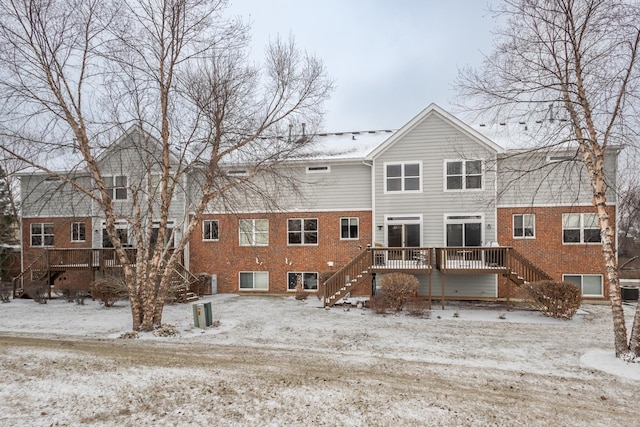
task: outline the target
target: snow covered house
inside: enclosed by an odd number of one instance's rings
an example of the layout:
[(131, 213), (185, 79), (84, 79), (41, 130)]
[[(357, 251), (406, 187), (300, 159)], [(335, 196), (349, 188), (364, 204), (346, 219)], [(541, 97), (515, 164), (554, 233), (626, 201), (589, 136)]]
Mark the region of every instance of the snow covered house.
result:
[[(369, 295), (379, 275), (400, 271), (415, 275), (420, 281), (419, 296), (435, 300), (456, 299), (494, 300), (512, 297), (514, 284), (545, 279), (567, 280), (580, 287), (585, 298), (605, 298), (607, 291), (601, 258), (600, 236), (586, 176), (570, 149), (534, 152), (507, 149), (489, 129), (470, 126), (433, 103), (398, 130), (314, 134), (313, 153), (286, 164), (282, 175), (297, 183), (295, 193), (276, 182), (253, 183), (272, 196), (264, 199), (236, 192), (232, 210), (223, 199), (212, 203), (204, 214), (183, 255), (184, 270), (194, 273), (207, 273), (215, 277), (211, 292), (284, 294), (294, 291), (299, 280), (308, 292), (319, 292), (330, 305), (347, 295)], [(20, 290), (37, 273), (45, 271), (52, 287), (68, 281), (85, 286), (99, 274), (108, 274), (110, 245), (99, 210), (82, 195), (70, 191), (44, 174), (22, 175), (22, 274), (17, 278)], [(140, 179), (136, 172), (139, 160), (120, 147), (137, 136), (135, 128), (123, 136), (101, 158), (104, 170), (112, 170), (113, 199), (124, 212), (131, 209), (127, 195)], [(198, 181), (203, 173), (195, 165), (173, 200), (171, 222), (178, 229), (190, 213), (191, 200), (198, 197)], [(227, 174), (242, 177), (252, 165), (239, 163), (225, 164)], [(614, 187), (617, 152), (614, 148), (607, 156), (610, 184)], [(119, 225), (121, 236), (135, 252), (135, 241), (124, 219)], [(615, 191), (609, 193), (610, 215), (615, 218)], [(80, 258), (72, 261), (60, 255), (74, 248)], [(75, 179), (91, 179), (79, 171)]]

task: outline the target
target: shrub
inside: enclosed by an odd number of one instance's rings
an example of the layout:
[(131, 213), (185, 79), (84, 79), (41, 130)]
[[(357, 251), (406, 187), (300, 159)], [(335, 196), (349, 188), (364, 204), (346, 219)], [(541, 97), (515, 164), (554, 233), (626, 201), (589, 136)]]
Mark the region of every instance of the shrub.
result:
[(123, 279), (119, 277), (111, 276), (94, 281), (90, 287), (92, 297), (98, 300), (106, 307), (111, 307), (119, 300), (126, 298), (128, 295), (128, 291), (127, 286)]
[(545, 281), (531, 283), (526, 286), (528, 298), (534, 307), (542, 312), (546, 316), (557, 318), (571, 319), (579, 308), (582, 300), (580, 289), (574, 284), (567, 282)]
[(380, 285), (383, 297), (387, 300), (388, 307), (397, 311), (401, 311), (406, 303), (417, 294), (419, 283), (418, 279), (414, 276), (403, 273), (391, 273), (383, 276)]
[(370, 298), (367, 304), (367, 306), (373, 310), (377, 314), (386, 314), (389, 307), (388, 302), (382, 293), (377, 293)]
[(431, 312), (429, 309), (429, 302), (425, 300), (414, 300), (406, 302), (405, 308), (408, 314), (412, 316), (430, 318)]

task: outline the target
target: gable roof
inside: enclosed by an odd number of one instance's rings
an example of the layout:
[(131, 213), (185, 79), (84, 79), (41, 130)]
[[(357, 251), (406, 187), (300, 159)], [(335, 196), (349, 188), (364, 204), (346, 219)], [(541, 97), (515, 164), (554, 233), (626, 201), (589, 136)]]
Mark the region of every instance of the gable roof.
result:
[(475, 129), (440, 107), (433, 102), (423, 110), (406, 124), (381, 144), (369, 153), (366, 158), (372, 160), (380, 155), (393, 145), (404, 136), (410, 132), (427, 118), (433, 115), (437, 115), (459, 131), (491, 150), (500, 153), (504, 152), (504, 148), (497, 144)]

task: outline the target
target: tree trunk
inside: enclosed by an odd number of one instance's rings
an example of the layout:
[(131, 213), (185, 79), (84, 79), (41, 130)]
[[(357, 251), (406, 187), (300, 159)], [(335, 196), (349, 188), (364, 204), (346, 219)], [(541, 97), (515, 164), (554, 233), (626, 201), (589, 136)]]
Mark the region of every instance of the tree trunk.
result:
[[(596, 207), (601, 232), (602, 250), (605, 266), (606, 275), (609, 283), (609, 297), (611, 304), (614, 335), (614, 345), (616, 357), (621, 357), (629, 353), (629, 346), (627, 340), (627, 332), (625, 323), (618, 275), (617, 260), (615, 254), (614, 236), (615, 230), (611, 225), (609, 215), (606, 209), (606, 198), (605, 194), (606, 188), (602, 163), (603, 156), (599, 147), (590, 147), (596, 154), (592, 156), (586, 156), (584, 163), (589, 173), (594, 195), (593, 201)], [(585, 150), (588, 154), (592, 150)]]

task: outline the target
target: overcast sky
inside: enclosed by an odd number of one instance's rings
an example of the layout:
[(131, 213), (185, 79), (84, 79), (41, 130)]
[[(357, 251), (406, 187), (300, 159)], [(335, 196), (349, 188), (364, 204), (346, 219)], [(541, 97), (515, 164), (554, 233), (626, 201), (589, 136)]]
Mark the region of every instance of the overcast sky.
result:
[(252, 51), (257, 54), (262, 52), (271, 37), (292, 35), (299, 46), (322, 59), (330, 76), (335, 80), (335, 89), (327, 106), (323, 129), (327, 132), (399, 128), (432, 102), (448, 110), (453, 93), (452, 86), (459, 68), (469, 65), (479, 66), (482, 55), (490, 53), (493, 42), (491, 32), (496, 22), (488, 12), (489, 0), (325, 0), (319, 1), (297, 0), (231, 0), (230, 13), (252, 22)]

